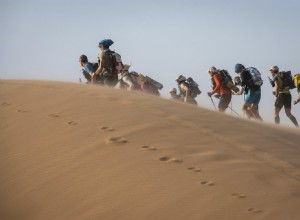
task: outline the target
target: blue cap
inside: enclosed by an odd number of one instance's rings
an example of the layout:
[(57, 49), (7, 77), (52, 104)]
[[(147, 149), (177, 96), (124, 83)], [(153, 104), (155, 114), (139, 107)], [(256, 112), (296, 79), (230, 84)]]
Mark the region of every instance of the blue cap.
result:
[(102, 45), (107, 46), (105, 47), (110, 47), (114, 42), (110, 39), (105, 39), (99, 42), (99, 46)]
[(245, 69), (244, 65), (238, 63), (238, 64), (235, 65), (235, 71), (236, 73), (240, 73), (243, 69)]

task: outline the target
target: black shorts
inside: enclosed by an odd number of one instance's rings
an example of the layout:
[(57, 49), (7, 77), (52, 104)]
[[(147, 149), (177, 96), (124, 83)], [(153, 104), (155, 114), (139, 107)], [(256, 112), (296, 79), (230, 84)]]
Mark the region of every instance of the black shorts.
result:
[(291, 109), (291, 107), (292, 99), (291, 94), (287, 93), (280, 93), (276, 99), (275, 103), (275, 107), (279, 108), (281, 109), (284, 105), (285, 110), (287, 108)]
[(218, 108), (221, 110), (225, 110), (227, 109), (230, 102), (231, 102), (232, 94), (230, 93), (228, 94), (222, 94), (220, 98), (220, 103), (219, 101)]

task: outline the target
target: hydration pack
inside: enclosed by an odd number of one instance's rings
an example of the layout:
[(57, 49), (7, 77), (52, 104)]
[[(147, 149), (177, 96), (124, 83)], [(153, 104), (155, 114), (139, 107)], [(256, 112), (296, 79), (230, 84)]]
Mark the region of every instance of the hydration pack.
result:
[(201, 91), (200, 91), (198, 83), (194, 81), (190, 76), (189, 78), (187, 78), (186, 82), (185, 82), (187, 86), (188, 86), (191, 91), (190, 96), (193, 98), (198, 97), (196, 96), (201, 94)]
[(145, 76), (147, 82), (155, 87), (160, 90), (163, 88), (163, 84), (160, 83), (146, 75)]
[(261, 77), (261, 73), (254, 67), (249, 67), (246, 69), (250, 72), (252, 79), (254, 85), (261, 86), (263, 83), (263, 81)]
[(227, 88), (235, 92), (238, 92), (239, 90), (235, 85), (233, 82), (232, 78), (227, 70), (219, 70), (218, 73), (222, 78), (222, 85), (221, 85), (223, 88)]
[(296, 88), (291, 72), (292, 71), (282, 71), (277, 74), (280, 78), (282, 81), (281, 89), (283, 90), (284, 89), (292, 89)]
[(121, 56), (117, 53), (114, 51), (109, 51), (109, 56), (112, 62), (112, 66), (111, 69), (112, 74), (117, 74), (121, 73), (123, 68), (123, 64), (121, 58)]

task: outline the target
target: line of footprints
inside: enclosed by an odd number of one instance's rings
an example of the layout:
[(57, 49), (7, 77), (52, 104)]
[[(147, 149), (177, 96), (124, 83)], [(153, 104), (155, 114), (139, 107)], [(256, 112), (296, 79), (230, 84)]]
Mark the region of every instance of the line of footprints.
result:
[[(183, 162), (183, 160), (167, 156), (163, 156), (159, 158), (159, 161), (165, 162), (169, 162), (178, 164), (182, 164)], [(191, 166), (187, 168), (187, 170), (194, 173), (198, 173), (203, 172), (201, 171), (203, 170), (198, 167)], [(231, 197), (238, 199), (243, 199), (247, 198), (247, 196), (243, 194), (237, 193), (233, 193), (232, 192)], [(212, 181), (202, 180), (200, 183), (201, 185), (206, 186), (215, 186), (215, 183)], [(141, 146), (142, 150), (155, 151), (159, 150), (155, 147), (152, 147), (148, 145), (143, 145), (145, 146)], [(263, 212), (262, 210), (253, 208), (249, 208), (247, 211), (249, 212), (247, 213), (259, 213)]]
[[(163, 156), (159, 158), (159, 161), (164, 162), (169, 162), (177, 164), (182, 164), (183, 160), (167, 156)], [(124, 144), (129, 143), (127, 142), (129, 141), (122, 137), (109, 137), (111, 138), (107, 139), (107, 143)], [(245, 199), (247, 196), (243, 194), (237, 193), (233, 193), (232, 192), (231, 197), (239, 199)], [(202, 172), (202, 169), (195, 167), (191, 166), (186, 169), (191, 172), (198, 173)], [(156, 151), (159, 150), (155, 147), (152, 147), (148, 145), (145, 145), (140, 147), (144, 150), (152, 151)], [(215, 184), (214, 182), (205, 180), (203, 180), (199, 183), (204, 186), (214, 186)], [(115, 129), (111, 127), (105, 126), (104, 126), (100, 129), (106, 132), (111, 132), (115, 131)], [(251, 208), (247, 209), (248, 213), (259, 213), (263, 212), (262, 210), (253, 208)], [(72, 126), (77, 125), (78, 123), (74, 121), (69, 121), (65, 124)], [(57, 118), (61, 116), (57, 114), (56, 114), (49, 114), (48, 117), (53, 118)], [(25, 113), (28, 111), (23, 109), (20, 109), (16, 111), (19, 113)], [(8, 106), (11, 104), (9, 103), (3, 103), (0, 105), (4, 106)]]

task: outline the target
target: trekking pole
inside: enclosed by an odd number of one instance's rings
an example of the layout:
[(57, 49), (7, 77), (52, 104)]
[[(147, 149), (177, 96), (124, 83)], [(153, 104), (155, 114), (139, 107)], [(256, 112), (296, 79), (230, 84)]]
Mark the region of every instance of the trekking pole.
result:
[(210, 97), (210, 98), (212, 102), (215, 109), (216, 111), (217, 109), (213, 100), (211, 96)]
[[(243, 95), (244, 99), (244, 104), (245, 102), (245, 92)], [(245, 113), (246, 114), (244, 111), (244, 118), (246, 117)]]
[(231, 108), (233, 107), (228, 106), (229, 109), (231, 109), (231, 111), (235, 113), (237, 116), (241, 117), (236, 111)]

